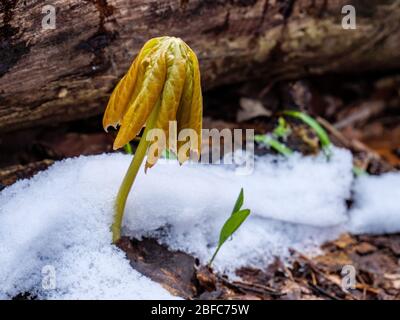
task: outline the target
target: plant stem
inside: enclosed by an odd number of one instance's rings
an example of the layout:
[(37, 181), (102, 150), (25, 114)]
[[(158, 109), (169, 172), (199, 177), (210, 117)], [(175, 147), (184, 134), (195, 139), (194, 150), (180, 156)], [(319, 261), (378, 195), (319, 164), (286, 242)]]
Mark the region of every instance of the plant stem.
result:
[(211, 259), (208, 264), (208, 267), (212, 267), (211, 266), (213, 262), (221, 247), (221, 245), (219, 245), (213, 255)]
[(128, 154), (133, 155), (133, 153), (132, 148), (130, 143), (128, 142), (124, 147), (124, 151)]
[(293, 154), (293, 151), (288, 147), (282, 143), (281, 143), (270, 135), (255, 135), (255, 141), (266, 145), (277, 151), (281, 154), (287, 157), (288, 157)]
[(159, 112), (160, 104), (160, 100), (159, 100), (151, 113), (149, 117), (142, 137), (137, 148), (134, 156), (125, 176), (118, 192), (115, 204), (114, 213), (114, 218), (113, 223), (111, 227), (112, 235), (112, 240), (114, 244), (120, 239), (121, 235), (121, 228), (123, 216), (127, 198), (146, 154), (150, 142), (146, 139), (149, 131), (154, 128), (157, 118)]

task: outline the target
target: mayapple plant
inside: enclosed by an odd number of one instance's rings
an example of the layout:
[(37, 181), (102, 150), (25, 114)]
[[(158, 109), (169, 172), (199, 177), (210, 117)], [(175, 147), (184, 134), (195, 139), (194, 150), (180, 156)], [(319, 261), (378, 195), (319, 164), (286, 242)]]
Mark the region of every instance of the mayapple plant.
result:
[[(145, 129), (134, 156), (121, 185), (115, 203), (114, 219), (111, 228), (114, 244), (120, 239), (121, 227), (126, 201), (134, 181), (147, 153), (145, 169), (152, 167), (165, 149), (176, 153), (180, 164), (193, 157), (199, 158), (201, 149), (202, 111), (202, 98), (199, 65), (196, 55), (190, 47), (182, 40), (178, 38), (165, 36), (151, 39), (145, 44), (133, 62), (130, 68), (114, 89), (108, 103), (103, 120), (103, 126), (106, 131), (111, 126), (115, 128), (120, 127), (113, 146), (114, 150), (123, 147), (138, 135), (145, 125)], [(170, 121), (176, 121), (178, 131), (185, 129), (192, 129), (198, 135), (197, 143), (182, 141), (177, 142), (178, 151), (174, 145), (164, 143), (162, 139), (157, 139), (151, 146), (148, 137), (152, 129), (162, 130), (166, 137), (170, 136), (168, 130)], [(157, 145), (152, 154), (146, 152), (153, 144)]]

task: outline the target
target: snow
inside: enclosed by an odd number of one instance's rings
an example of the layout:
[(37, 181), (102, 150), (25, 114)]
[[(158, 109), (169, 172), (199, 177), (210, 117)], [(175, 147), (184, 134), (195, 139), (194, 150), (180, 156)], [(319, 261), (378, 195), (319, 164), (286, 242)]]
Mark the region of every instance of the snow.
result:
[[(3, 191), (0, 196), (0, 299), (12, 297), (19, 293), (30, 292), (42, 299), (166, 299), (175, 298), (158, 284), (153, 282), (131, 268), (123, 253), (115, 247), (110, 245), (111, 237), (108, 226), (111, 221), (112, 198), (118, 183), (118, 175), (106, 174), (113, 167), (101, 168), (101, 159), (111, 159), (110, 155), (97, 158), (78, 158), (57, 163), (48, 170), (40, 173), (31, 179), (20, 181)], [(55, 271), (56, 290), (42, 286), (42, 268), (50, 265)], [(93, 161), (97, 166), (91, 166)]]
[[(230, 213), (241, 187), (244, 187), (245, 199), (243, 208), (250, 208), (252, 213), (233, 237), (224, 244), (213, 265), (218, 271), (233, 276), (234, 269), (244, 266), (263, 267), (276, 256), (287, 257), (289, 247), (307, 253), (315, 253), (322, 242), (336, 237), (345, 230), (357, 232), (400, 232), (399, 189), (400, 176), (397, 172), (378, 177), (361, 177), (354, 184), (351, 153), (334, 147), (332, 159), (328, 162), (324, 156), (306, 157), (296, 154), (288, 159), (277, 156), (264, 156), (256, 160), (254, 172), (250, 175), (238, 175), (235, 166), (192, 164), (180, 166), (174, 161), (162, 160), (145, 175), (141, 169), (127, 203), (122, 234), (136, 237), (151, 236), (173, 249), (179, 249), (194, 255), (204, 263), (209, 260), (217, 244), (220, 229)], [(112, 218), (114, 198), (131, 159), (128, 155), (112, 154), (69, 159), (58, 162), (45, 171), (28, 180), (22, 180), (0, 192), (0, 298), (9, 298), (24, 292), (30, 292), (43, 299), (176, 299), (160, 286), (131, 268), (122, 251), (111, 245), (111, 234), (109, 228)], [(54, 267), (56, 283), (54, 290), (42, 285), (44, 265)], [(353, 191), (355, 202), (351, 211), (347, 210), (346, 201)]]
[(350, 231), (357, 233), (369, 233), (373, 234), (394, 233), (400, 231), (400, 172), (393, 172), (384, 174), (380, 176), (362, 176), (355, 182), (354, 193), (354, 198), (355, 202), (351, 212)]
[(262, 266), (271, 261), (275, 255), (285, 255), (289, 247), (305, 250), (316, 248), (318, 244), (336, 235), (335, 227), (347, 220), (346, 201), (350, 196), (352, 177), (352, 159), (348, 150), (336, 149), (329, 164), (324, 155), (313, 157), (303, 157), (297, 154), (288, 159), (272, 156), (265, 156), (257, 159), (254, 171), (251, 175), (238, 175), (232, 166), (202, 165), (184, 165), (180, 167), (173, 162), (161, 163), (149, 170), (146, 176), (142, 173), (136, 182), (136, 187), (127, 203), (125, 221), (123, 233), (136, 237), (146, 236), (155, 237), (173, 249), (179, 249), (193, 254), (205, 263), (210, 259), (217, 244), (221, 227), (230, 214), (241, 187), (244, 188), (245, 201), (244, 208), (251, 208), (251, 215), (235, 235), (234, 240), (226, 243), (215, 260), (214, 267), (221, 272), (230, 272), (247, 263), (257, 266)]

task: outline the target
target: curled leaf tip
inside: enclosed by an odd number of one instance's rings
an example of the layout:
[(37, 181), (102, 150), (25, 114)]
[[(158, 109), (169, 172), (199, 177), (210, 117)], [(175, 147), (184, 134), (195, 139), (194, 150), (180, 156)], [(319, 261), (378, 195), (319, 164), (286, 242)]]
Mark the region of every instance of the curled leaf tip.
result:
[(114, 128), (114, 130), (117, 130), (117, 128), (119, 124), (115, 123), (117, 124), (103, 124), (103, 127), (104, 131), (108, 133), (108, 131), (110, 127)]

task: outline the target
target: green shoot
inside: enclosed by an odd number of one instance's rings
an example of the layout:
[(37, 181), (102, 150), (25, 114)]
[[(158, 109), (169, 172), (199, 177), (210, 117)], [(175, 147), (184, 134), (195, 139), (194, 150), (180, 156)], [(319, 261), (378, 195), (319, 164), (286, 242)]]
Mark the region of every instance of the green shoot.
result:
[(220, 234), (218, 246), (211, 259), (208, 265), (210, 266), (215, 258), (221, 247), (226, 241), (230, 237), (231, 237), (236, 230), (237, 230), (250, 214), (250, 209), (241, 209), (244, 201), (244, 195), (242, 187), (237, 199), (230, 217), (228, 219), (223, 226), (220, 232)]
[(272, 134), (266, 135), (255, 135), (255, 141), (266, 145), (273, 149), (279, 153), (287, 157), (291, 155), (294, 152), (284, 144), (278, 141), (278, 138), (286, 138), (291, 132), (291, 130), (284, 118), (280, 117), (278, 120), (278, 126), (274, 130)]
[(278, 152), (283, 155), (287, 157), (293, 154), (293, 151), (288, 147), (274, 138), (270, 135), (255, 135), (254, 138), (256, 142), (265, 144)]
[(278, 126), (274, 129), (273, 134), (275, 137), (280, 138), (285, 138), (290, 135), (291, 131), (291, 130), (286, 121), (283, 117), (279, 117), (278, 122)]
[(177, 158), (175, 154), (169, 150), (167, 149), (165, 149), (162, 154), (162, 157), (166, 159), (172, 159), (176, 160)]
[(353, 173), (356, 177), (365, 176), (363, 175), (368, 175), (368, 173), (363, 169), (357, 166), (353, 166)]
[(125, 153), (132, 155), (133, 153), (133, 151), (130, 143), (128, 141), (128, 143), (124, 145), (124, 149)]
[(324, 152), (328, 158), (331, 156), (331, 152), (330, 148), (331, 146), (331, 142), (327, 133), (326, 132), (318, 122), (313, 118), (305, 113), (299, 111), (293, 110), (288, 110), (283, 112), (284, 115), (292, 116), (293, 117), (301, 120), (313, 129), (317, 135), (319, 139)]

